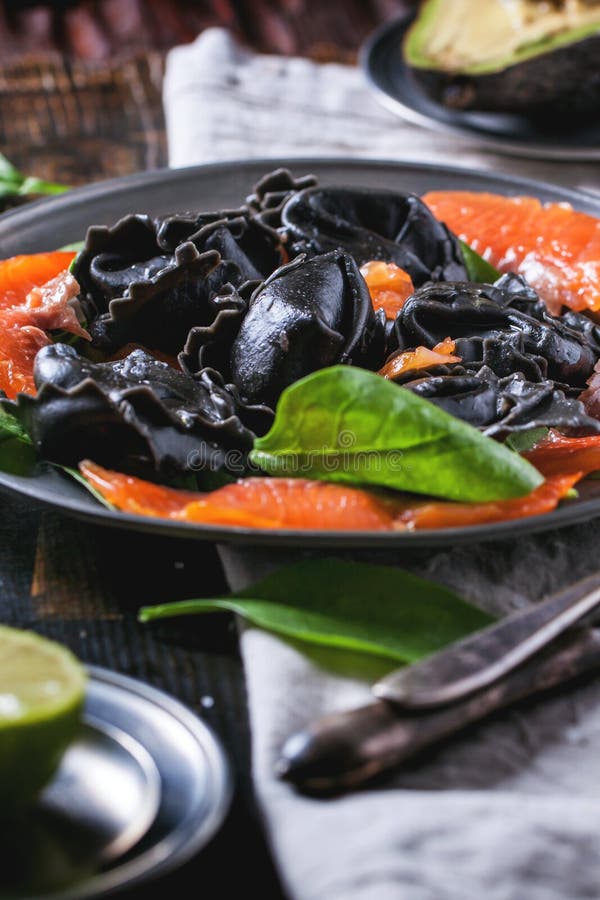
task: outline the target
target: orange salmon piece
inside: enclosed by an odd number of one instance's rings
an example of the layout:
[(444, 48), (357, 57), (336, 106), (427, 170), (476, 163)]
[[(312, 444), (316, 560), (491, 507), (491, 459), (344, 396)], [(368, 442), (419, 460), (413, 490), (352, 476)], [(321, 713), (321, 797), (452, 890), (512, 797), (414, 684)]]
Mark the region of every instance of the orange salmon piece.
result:
[(562, 474), (581, 472), (585, 474), (600, 470), (600, 435), (594, 435), (578, 437), (571, 437), (555, 432), (550, 432), (547, 438), (523, 455), (546, 477)]
[(461, 357), (453, 355), (455, 348), (455, 342), (448, 337), (430, 349), (420, 346), (415, 349), (402, 352), (388, 360), (378, 374), (388, 379), (393, 379), (410, 371), (426, 368), (437, 365), (461, 362)]
[(410, 275), (404, 270), (395, 264), (377, 260), (372, 260), (363, 265), (360, 270), (368, 286), (374, 310), (383, 309), (387, 319), (394, 319), (408, 298), (415, 291)]
[(551, 511), (582, 476), (581, 472), (552, 477), (526, 497), (488, 503), (458, 503), (443, 501), (416, 501), (401, 495), (397, 498), (382, 497), (365, 490), (316, 480), (254, 477), (245, 479), (206, 494), (177, 490), (106, 469), (87, 460), (80, 463), (80, 471), (100, 494), (120, 510), (135, 514), (198, 523), (268, 529), (367, 530), (373, 531), (441, 528), (472, 525), (531, 516)]
[(582, 477), (583, 472), (576, 472), (571, 474), (554, 476), (549, 478), (531, 493), (523, 497), (483, 503), (428, 502), (407, 507), (396, 519), (395, 524), (396, 529), (434, 529), (470, 526), (523, 518), (547, 513), (555, 509), (558, 503)]
[(247, 478), (205, 494), (179, 490), (157, 485), (135, 477), (108, 470), (90, 461), (82, 461), (79, 468), (89, 482), (104, 498), (123, 511), (144, 515), (190, 522), (271, 529), (359, 530), (390, 530), (398, 504), (361, 489), (315, 480), (288, 478)]
[(0, 390), (4, 391), (9, 398), (14, 399), (17, 393), (22, 392), (34, 395), (36, 390), (33, 378), (33, 367), (36, 354), (43, 347), (52, 343), (43, 330), (33, 326), (14, 326), (5, 327), (0, 312)]
[(44, 284), (54, 278), (69, 267), (76, 254), (70, 251), (53, 251), (55, 252), (21, 255), (0, 261), (0, 307), (8, 307), (23, 303), (32, 289)]
[(552, 313), (559, 313), (563, 304), (575, 310), (600, 310), (600, 219), (573, 209), (568, 203), (543, 203), (533, 197), (508, 197), (482, 192), (456, 191), (433, 191), (424, 195), (423, 199), (434, 215), (501, 272), (515, 271), (523, 275), (544, 300)]

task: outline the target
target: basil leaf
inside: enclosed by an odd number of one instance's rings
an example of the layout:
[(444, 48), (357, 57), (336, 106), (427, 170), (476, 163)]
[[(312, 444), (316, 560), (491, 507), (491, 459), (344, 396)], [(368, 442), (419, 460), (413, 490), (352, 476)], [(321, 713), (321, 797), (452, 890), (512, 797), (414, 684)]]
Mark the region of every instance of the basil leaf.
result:
[(449, 499), (478, 502), (516, 497), (529, 493), (545, 480), (532, 465), (513, 451), (483, 435), (476, 429), (408, 390), (365, 370), (349, 366), (336, 366), (315, 372), (285, 389), (278, 402), (274, 424), (264, 437), (256, 439), (250, 457), (252, 463), (272, 474), (360, 484), (371, 484)]
[(470, 281), (478, 283), (491, 284), (497, 280), (500, 276), (500, 272), (485, 260), (464, 241), (460, 241), (461, 249), (464, 263)]
[(492, 620), (488, 614), (469, 604), (447, 589), (400, 569), (331, 559), (302, 561), (285, 567), (243, 591), (224, 597), (185, 601), (140, 609), (139, 619), (143, 622), (170, 617), (217, 611), (232, 611), (260, 627), (305, 642), (386, 657), (405, 663), (411, 663), (472, 632), (488, 625)]

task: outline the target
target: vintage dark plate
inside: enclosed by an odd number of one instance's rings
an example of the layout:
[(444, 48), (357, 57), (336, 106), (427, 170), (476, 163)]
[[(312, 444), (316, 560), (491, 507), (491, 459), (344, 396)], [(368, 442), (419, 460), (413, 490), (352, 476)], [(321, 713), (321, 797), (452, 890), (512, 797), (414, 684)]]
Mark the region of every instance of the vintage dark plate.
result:
[(497, 152), (506, 154), (557, 160), (600, 160), (600, 124), (593, 120), (589, 126), (571, 130), (551, 132), (522, 115), (452, 111), (430, 99), (415, 80), (409, 68), (404, 64), (401, 52), (401, 43), (414, 15), (408, 14), (397, 20), (386, 23), (369, 38), (361, 51), (361, 63), (369, 81), (383, 105), (407, 121), (434, 130), (471, 138)]
[[(127, 212), (143, 211), (156, 214), (192, 208), (216, 208), (236, 205), (260, 176), (278, 165), (287, 165), (297, 174), (312, 172), (324, 183), (393, 188), (421, 193), (431, 189), (463, 189), (484, 190), (507, 194), (532, 194), (543, 200), (568, 201), (581, 210), (600, 216), (600, 201), (582, 193), (531, 181), (443, 167), (378, 161), (360, 161), (299, 159), (231, 162), (170, 171), (156, 171), (92, 185), (51, 200), (40, 201), (0, 217), (0, 257), (51, 249), (81, 239), (90, 223), (109, 224)], [(589, 481), (580, 486), (580, 499), (569, 501), (551, 514), (520, 520), (475, 527), (413, 532), (258, 531), (254, 529), (195, 525), (118, 513), (101, 507), (85, 489), (51, 466), (40, 465), (21, 475), (0, 472), (0, 487), (97, 523), (174, 536), (240, 544), (316, 547), (321, 548), (403, 548), (497, 539), (559, 527), (600, 515), (600, 481)]]

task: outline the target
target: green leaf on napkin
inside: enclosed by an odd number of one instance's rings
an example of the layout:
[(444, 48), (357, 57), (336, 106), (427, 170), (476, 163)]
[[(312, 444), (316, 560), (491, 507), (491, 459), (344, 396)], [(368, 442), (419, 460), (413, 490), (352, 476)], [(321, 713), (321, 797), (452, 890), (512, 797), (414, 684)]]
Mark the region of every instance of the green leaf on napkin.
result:
[(249, 459), (269, 474), (321, 479), (358, 484), (370, 484), (459, 501), (483, 502), (522, 496), (536, 488), (544, 479), (534, 467), (516, 453), (407, 389), (366, 370), (349, 366), (334, 366), (311, 374), (285, 389), (278, 402), (274, 424), (264, 437), (256, 439)]
[(485, 260), (468, 245), (463, 241), (459, 241), (461, 248), (464, 263), (470, 281), (478, 283), (491, 284), (497, 280), (500, 276), (500, 272)]
[(492, 620), (488, 614), (469, 604), (447, 589), (413, 575), (401, 569), (332, 559), (302, 561), (285, 567), (243, 591), (224, 597), (191, 600), (141, 608), (138, 619), (143, 622), (170, 617), (218, 611), (231, 611), (260, 627), (301, 641), (389, 658), (401, 663), (411, 663), (472, 632), (487, 626)]

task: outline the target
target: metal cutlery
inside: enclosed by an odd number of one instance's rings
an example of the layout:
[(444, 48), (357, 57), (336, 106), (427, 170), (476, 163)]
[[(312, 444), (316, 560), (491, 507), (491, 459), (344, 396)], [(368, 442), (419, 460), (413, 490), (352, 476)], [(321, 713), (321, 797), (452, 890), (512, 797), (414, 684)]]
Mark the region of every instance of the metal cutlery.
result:
[(525, 698), (557, 686), (600, 667), (600, 628), (574, 624), (600, 604), (600, 573), (596, 573), (534, 606), (518, 612), (409, 668), (398, 670), (376, 684), (373, 689), (382, 699), (353, 710), (321, 717), (287, 740), (276, 766), (277, 774), (308, 794), (329, 794), (351, 789), (401, 764), (421, 751), (443, 740), (493, 712)]

